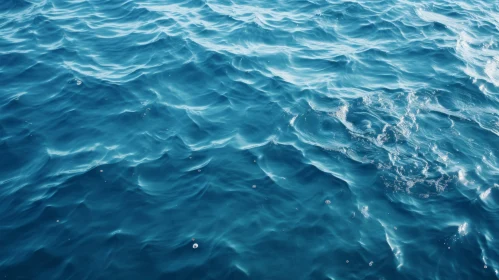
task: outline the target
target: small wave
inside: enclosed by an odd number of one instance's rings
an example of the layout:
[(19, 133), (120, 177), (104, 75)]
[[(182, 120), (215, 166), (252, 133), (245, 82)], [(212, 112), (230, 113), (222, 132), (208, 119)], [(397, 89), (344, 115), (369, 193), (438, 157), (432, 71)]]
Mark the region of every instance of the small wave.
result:
[(431, 4), (406, 1), (284, 1), (208, 0), (46, 1), (0, 0), (0, 244), (2, 248), (1, 275), (6, 279), (84, 279), (88, 278), (135, 279), (320, 279), (410, 279), (497, 279), (498, 252), (499, 96), (498, 6), (494, 1), (443, 0)]

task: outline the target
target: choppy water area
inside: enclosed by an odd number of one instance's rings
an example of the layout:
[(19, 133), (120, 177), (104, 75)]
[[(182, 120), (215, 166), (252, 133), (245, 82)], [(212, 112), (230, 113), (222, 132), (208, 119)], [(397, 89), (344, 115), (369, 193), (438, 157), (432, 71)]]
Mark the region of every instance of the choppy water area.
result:
[(498, 279), (499, 259), (499, 7), (498, 1), (458, 0), (419, 1), (391, 0), (356, 1), (292, 0), (283, 1), (213, 0), (162, 1), (158, 0), (2, 0), (0, 8), (0, 279)]

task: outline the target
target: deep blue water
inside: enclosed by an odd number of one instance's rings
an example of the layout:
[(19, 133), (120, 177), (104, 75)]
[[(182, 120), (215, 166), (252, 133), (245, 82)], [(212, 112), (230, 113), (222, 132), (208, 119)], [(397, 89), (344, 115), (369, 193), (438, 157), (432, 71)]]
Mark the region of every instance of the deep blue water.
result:
[(426, 1), (386, 0), (339, 1), (327, 0), (124, 0), (1, 0), (0, 5), (0, 279), (470, 279), (498, 279), (499, 259), (499, 2), (490, 0), (448, 0)]

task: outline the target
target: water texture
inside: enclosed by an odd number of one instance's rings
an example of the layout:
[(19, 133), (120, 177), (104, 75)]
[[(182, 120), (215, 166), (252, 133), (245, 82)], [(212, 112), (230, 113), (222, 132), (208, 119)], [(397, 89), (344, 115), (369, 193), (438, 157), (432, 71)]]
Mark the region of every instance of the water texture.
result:
[(390, 0), (166, 0), (1, 0), (0, 5), (0, 279), (488, 279), (499, 279), (499, 2), (482, 0), (448, 0), (426, 1)]

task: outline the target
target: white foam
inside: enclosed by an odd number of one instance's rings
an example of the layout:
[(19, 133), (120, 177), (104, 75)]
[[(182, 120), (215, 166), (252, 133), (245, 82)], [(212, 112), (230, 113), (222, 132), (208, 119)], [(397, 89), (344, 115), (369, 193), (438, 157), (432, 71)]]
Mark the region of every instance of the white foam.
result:
[(362, 215), (366, 218), (369, 218), (368, 207), (369, 206), (363, 206), (361, 210)]
[(490, 195), (491, 191), (492, 188), (488, 188), (488, 189), (481, 193), (480, 196), (481, 199), (484, 200)]
[(348, 106), (346, 105), (343, 106), (339, 108), (339, 109), (335, 114), (337, 118), (343, 121), (346, 121), (346, 116), (349, 110)]
[(466, 185), (467, 183), (466, 176), (466, 172), (462, 169), (461, 168), (458, 172), (458, 177), (461, 182)]
[(458, 231), (459, 234), (464, 236), (465, 235), (468, 233), (468, 224), (469, 223), (465, 222), (459, 226)]
[(491, 83), (495, 86), (499, 86), (499, 58), (497, 50), (490, 49), (494, 42), (485, 42), (481, 39), (473, 34), (468, 30), (462, 29), (459, 33), (456, 43), (456, 52), (466, 64), (464, 71), (473, 81), (473, 83), (478, 85), (479, 89), (485, 94), (489, 94), (484, 83), (477, 81), (485, 81)]
[(497, 60), (498, 62), (499, 58), (495, 56), (493, 60), (489, 60), (486, 65), (484, 70), (485, 74), (489, 77), (490, 81), (495, 85), (493, 86), (499, 86), (499, 76), (498, 65)]
[(463, 28), (463, 22), (459, 20), (436, 13), (432, 12), (426, 11), (420, 8), (416, 12), (420, 18), (427, 22), (436, 22), (445, 25), (445, 26), (455, 30), (462, 30)]
[(399, 246), (395, 244), (394, 240), (391, 239), (385, 231), (385, 234), (386, 240), (394, 255), (398, 262), (397, 268), (400, 268), (402, 265), (403, 267), (403, 262), (402, 253)]

